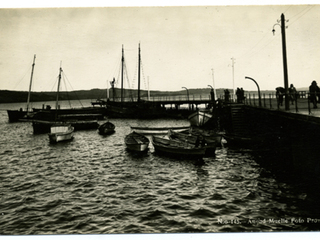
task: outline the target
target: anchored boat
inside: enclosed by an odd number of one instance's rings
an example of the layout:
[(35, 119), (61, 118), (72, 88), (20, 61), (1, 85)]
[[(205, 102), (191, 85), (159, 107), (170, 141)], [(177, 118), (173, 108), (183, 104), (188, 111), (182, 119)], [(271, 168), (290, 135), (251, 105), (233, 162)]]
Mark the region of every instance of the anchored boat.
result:
[(130, 150), (140, 152), (146, 151), (148, 148), (150, 141), (147, 137), (134, 131), (127, 135), (126, 136), (124, 140), (126, 145), (126, 147)]
[(191, 125), (194, 126), (202, 126), (206, 123), (212, 118), (212, 114), (208, 113), (209, 112), (198, 111), (188, 116), (188, 120), (189, 120)]
[(99, 134), (104, 135), (106, 135), (111, 134), (115, 132), (115, 125), (112, 123), (108, 121), (104, 123), (100, 125), (99, 124), (98, 130)]
[(182, 158), (201, 158), (205, 155), (206, 149), (206, 148), (201, 146), (197, 147), (193, 144), (187, 142), (179, 141), (171, 139), (168, 139), (161, 137), (152, 136), (152, 143), (156, 152), (171, 155), (175, 157)]
[[(63, 141), (72, 140), (73, 138), (74, 127), (71, 126), (71, 124), (63, 123), (54, 123), (50, 128), (50, 133), (48, 134), (50, 142), (53, 143), (55, 143)], [(56, 106), (58, 106), (59, 96), (59, 92), (61, 76), (62, 69), (60, 66), (58, 85), (57, 91)]]
[(144, 134), (166, 134), (170, 129), (175, 131), (178, 132), (187, 130), (191, 127), (189, 125), (187, 126), (169, 127), (143, 127), (131, 126), (131, 129), (136, 132)]

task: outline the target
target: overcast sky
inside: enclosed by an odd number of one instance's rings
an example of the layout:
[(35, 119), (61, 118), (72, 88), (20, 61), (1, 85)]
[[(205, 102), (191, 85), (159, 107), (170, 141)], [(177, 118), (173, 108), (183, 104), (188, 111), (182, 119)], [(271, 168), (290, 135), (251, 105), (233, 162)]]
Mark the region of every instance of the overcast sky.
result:
[[(256, 85), (244, 76), (249, 76), (258, 82), (261, 90), (271, 90), (284, 85), (281, 34), (281, 29), (277, 22), (283, 12), (287, 21), (286, 36), (289, 84), (293, 83), (297, 88), (308, 87), (314, 78), (320, 84), (320, 50), (320, 5), (298, 5), (294, 4), (278, 5), (258, 5), (224, 6), (218, 5), (194, 6), (136, 7), (50, 8), (13, 8), (5, 6), (0, 9), (0, 90), (28, 90), (33, 57), (36, 53), (33, 87), (33, 91), (55, 91), (60, 63), (69, 83), (68, 90), (74, 90), (98, 88), (106, 88), (114, 76), (120, 85), (119, 75), (121, 58), (121, 49), (123, 44), (129, 82), (125, 80), (125, 87), (137, 88), (138, 45), (141, 44), (141, 55), (143, 70), (141, 77), (141, 89), (148, 89), (148, 78), (150, 90), (180, 90), (184, 87), (189, 88), (205, 88), (211, 85), (220, 88), (242, 87), (246, 90), (256, 90)], [(274, 26), (275, 32), (273, 36), (272, 30)]]

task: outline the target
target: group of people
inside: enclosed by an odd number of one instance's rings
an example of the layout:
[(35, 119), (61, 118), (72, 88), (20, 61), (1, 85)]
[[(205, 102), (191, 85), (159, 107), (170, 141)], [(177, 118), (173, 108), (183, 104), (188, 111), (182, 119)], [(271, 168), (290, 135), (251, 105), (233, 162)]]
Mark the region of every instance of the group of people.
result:
[[(237, 100), (238, 103), (243, 103), (244, 99), (245, 101), (245, 96), (243, 88), (237, 88), (236, 92)], [(226, 89), (224, 90), (225, 102), (229, 102), (230, 100), (230, 93), (228, 89)]]
[[(309, 87), (309, 99), (312, 104), (313, 104), (313, 108), (317, 108), (317, 103), (320, 103), (320, 89), (315, 80), (314, 79)], [(298, 91), (297, 93), (296, 89), (293, 84), (291, 84), (289, 90), (288, 97), (292, 104), (296, 101), (299, 96)], [(285, 89), (282, 87), (277, 87), (276, 90), (276, 95), (278, 102), (278, 107), (281, 106), (282, 106), (284, 97), (285, 95)]]
[[(289, 91), (288, 96), (290, 102), (291, 100), (291, 104), (294, 104), (299, 96), (298, 91), (297, 93), (296, 89), (293, 84), (290, 84), (290, 88), (287, 90)], [(277, 87), (276, 90), (276, 96), (278, 104), (278, 107), (283, 105), (283, 101), (285, 94), (285, 89), (282, 87)]]
[(243, 103), (243, 102), (245, 99), (244, 92), (243, 88), (237, 88), (236, 92), (237, 100), (238, 103)]

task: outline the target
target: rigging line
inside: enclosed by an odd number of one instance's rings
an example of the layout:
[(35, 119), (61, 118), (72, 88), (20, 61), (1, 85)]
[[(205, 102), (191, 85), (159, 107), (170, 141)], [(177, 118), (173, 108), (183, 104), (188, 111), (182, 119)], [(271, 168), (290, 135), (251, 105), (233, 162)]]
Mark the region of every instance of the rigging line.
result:
[(67, 90), (66, 79), (64, 72), (62, 72), (62, 79), (64, 86), (66, 90), (65, 93), (66, 91), (67, 98), (70, 108), (72, 107), (71, 104), (69, 95)]
[(26, 76), (32, 67), (31, 64), (30, 65), (26, 71), (23, 76), (14, 87), (13, 89), (16, 89), (17, 87), (22, 81)]
[[(66, 82), (68, 83), (76, 98), (79, 102), (82, 107), (83, 107), (83, 105), (79, 97), (76, 93), (72, 86), (65, 73), (64, 72), (63, 70), (62, 74), (64, 79), (63, 78), (67, 94), (67, 96), (69, 96), (68, 93), (67, 88), (68, 90), (68, 85), (67, 87)], [(66, 78), (67, 81), (65, 81)], [(71, 108), (71, 103), (70, 106)], [(69, 100), (69, 97), (68, 98)]]
[(135, 71), (132, 83), (132, 90), (134, 88), (134, 84), (137, 78), (138, 68), (138, 60), (136, 60), (136, 64)]
[(141, 74), (143, 77), (145, 88), (146, 90), (147, 88), (147, 86), (145, 77), (144, 70), (142, 62), (142, 58), (140, 55), (140, 60), (141, 70)]
[[(120, 80), (121, 70), (121, 59), (118, 63), (118, 65), (117, 70), (118, 68), (117, 76), (115, 78), (116, 82), (115, 80), (115, 87), (119, 87), (118, 86)], [(113, 82), (113, 77), (112, 80)], [(116, 71), (115, 72), (116, 74)]]
[(142, 73), (145, 86), (145, 89), (148, 89), (145, 76), (144, 71), (143, 65), (141, 62), (141, 66), (142, 72), (141, 70)]
[(125, 62), (124, 61), (124, 66), (125, 74), (128, 86), (129, 96), (130, 96), (132, 101), (133, 101), (132, 90), (130, 88), (130, 84), (128, 74), (128, 70)]

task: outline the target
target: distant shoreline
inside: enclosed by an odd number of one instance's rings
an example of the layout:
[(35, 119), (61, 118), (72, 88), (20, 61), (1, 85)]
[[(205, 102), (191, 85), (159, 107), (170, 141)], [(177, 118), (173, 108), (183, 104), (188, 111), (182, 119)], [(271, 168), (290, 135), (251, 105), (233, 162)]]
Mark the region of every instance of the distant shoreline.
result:
[[(59, 99), (62, 100), (77, 100), (90, 99), (94, 100), (99, 99), (107, 99), (107, 89), (92, 89), (90, 90), (81, 90), (66, 92), (61, 92)], [(28, 91), (23, 91), (0, 90), (0, 103), (12, 103), (27, 102)], [(30, 102), (39, 102), (56, 101), (56, 92), (32, 92)], [(149, 95), (158, 97), (165, 96), (183, 96), (187, 95), (186, 90), (174, 91), (156, 91), (152, 90)], [(198, 89), (188, 89), (188, 93), (191, 97), (191, 95), (199, 95), (206, 96), (210, 95), (210, 88), (200, 88)], [(124, 89), (124, 97), (137, 96), (137, 90)], [(218, 97), (223, 96), (224, 94), (224, 89), (216, 89), (216, 93)], [(261, 90), (261, 94), (270, 94), (275, 93), (275, 90)], [(148, 97), (148, 91), (144, 90), (140, 90), (141, 97)], [(244, 89), (246, 94), (257, 94), (257, 91), (247, 91)], [(120, 89), (116, 88), (115, 93), (116, 96), (120, 96)], [(297, 89), (297, 91), (308, 91), (306, 87), (301, 89)], [(228, 89), (232, 95), (233, 89)], [(111, 88), (109, 92), (112, 98)]]

